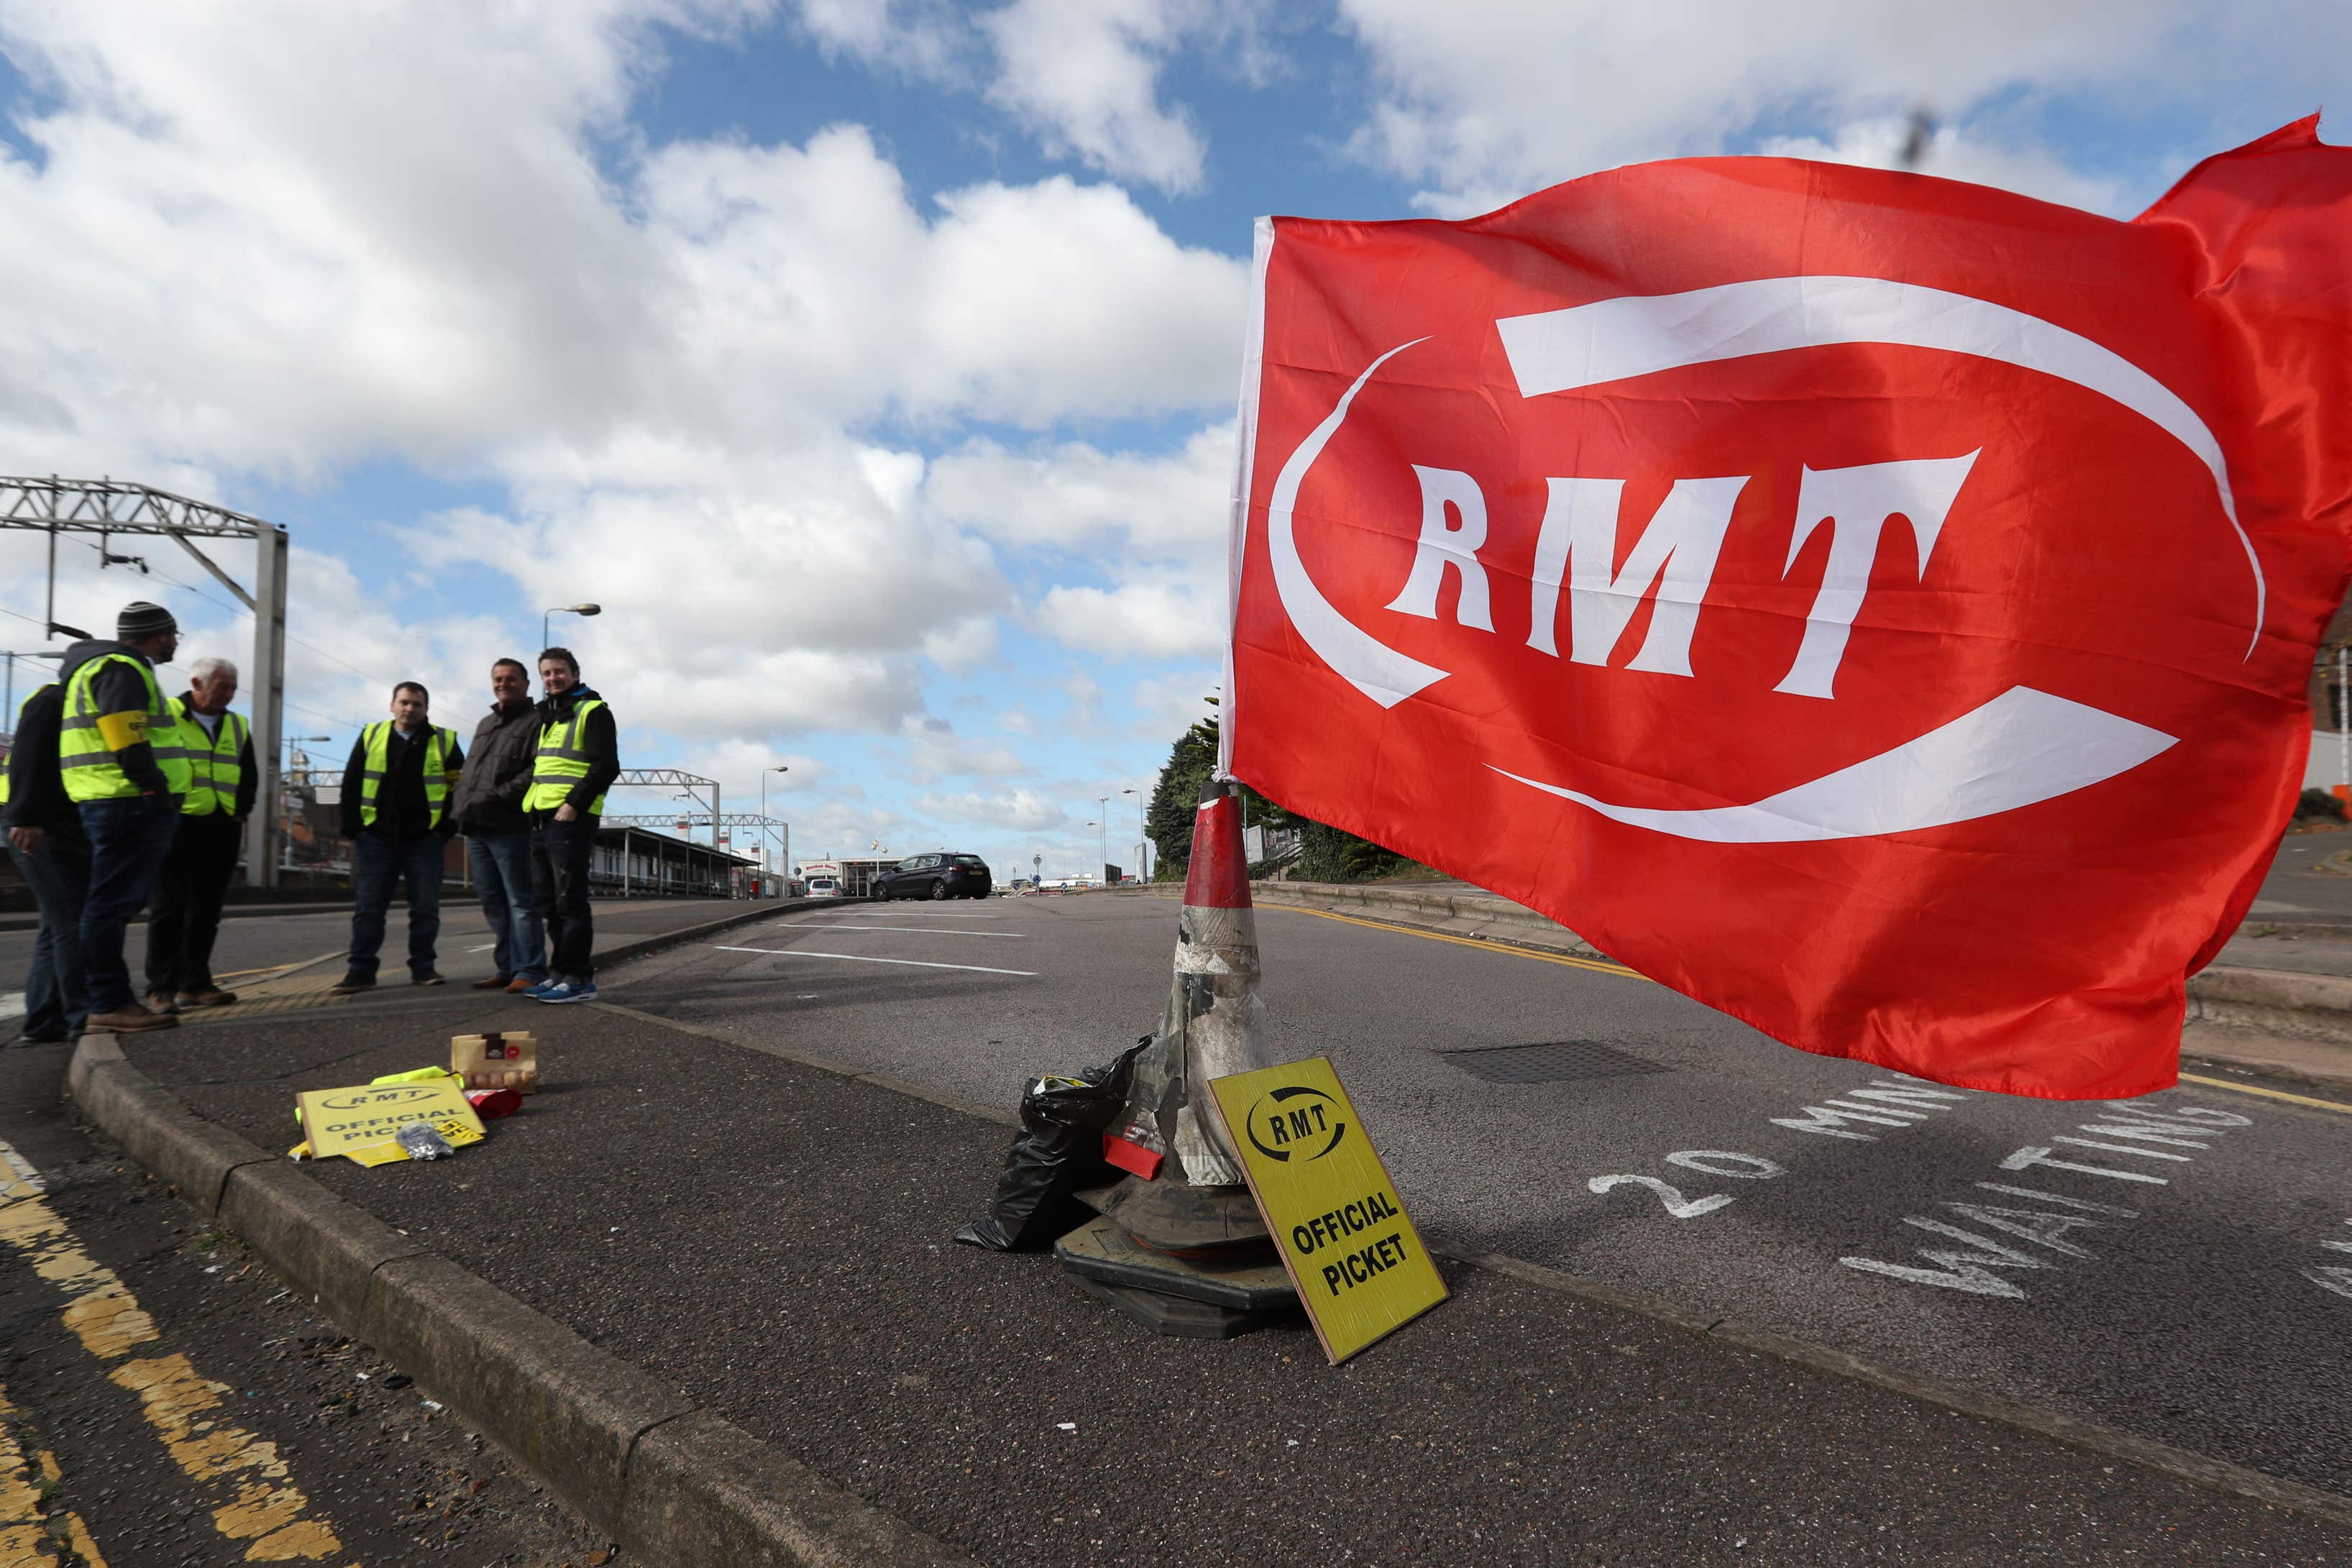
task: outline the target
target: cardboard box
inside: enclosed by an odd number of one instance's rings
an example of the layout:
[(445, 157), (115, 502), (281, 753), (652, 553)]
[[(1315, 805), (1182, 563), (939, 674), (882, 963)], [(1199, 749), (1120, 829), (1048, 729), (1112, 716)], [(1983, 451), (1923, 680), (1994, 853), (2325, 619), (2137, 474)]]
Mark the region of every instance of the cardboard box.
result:
[(511, 1088), (524, 1094), (536, 1093), (538, 1068), (534, 1036), (526, 1030), (497, 1033), (461, 1035), (452, 1039), (451, 1070), (463, 1075), (465, 1088), (469, 1090)]

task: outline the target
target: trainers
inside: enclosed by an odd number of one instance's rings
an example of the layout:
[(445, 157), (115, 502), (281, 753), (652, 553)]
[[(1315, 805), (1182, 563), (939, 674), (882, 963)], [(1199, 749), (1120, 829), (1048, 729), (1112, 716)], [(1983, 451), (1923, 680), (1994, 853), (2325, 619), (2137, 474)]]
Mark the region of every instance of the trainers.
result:
[(512, 977), (499, 975), (478, 980), (470, 984), (470, 988), (484, 990), (504, 990), (509, 988), (512, 983)]
[(530, 995), (551, 983), (548, 977), (534, 978), (518, 976), (507, 983), (504, 988), (509, 994)]
[(179, 1009), (171, 994), (160, 990), (149, 992), (145, 1004), (148, 1010), (163, 1015), (175, 1015)]
[(424, 975), (413, 976), (410, 984), (416, 987), (439, 987), (446, 984), (446, 978), (436, 973), (428, 973)]
[(342, 996), (359, 993), (375, 988), (377, 981), (373, 977), (360, 977), (348, 975), (329, 991), (331, 995)]
[(176, 998), (177, 1007), (183, 1009), (229, 1006), (237, 1000), (236, 993), (209, 988), (205, 989), (179, 993)]
[(566, 981), (534, 994), (537, 1000), (550, 1004), (561, 1004), (592, 1000), (597, 996), (597, 988), (593, 979), (577, 982)]
[(559, 978), (551, 977), (529, 984), (518, 994), (534, 1000), (539, 999), (563, 983)]
[(85, 1023), (85, 1032), (132, 1033), (177, 1027), (177, 1016), (151, 1010), (133, 1000), (126, 1000), (121, 1006), (110, 1011), (89, 1015)]

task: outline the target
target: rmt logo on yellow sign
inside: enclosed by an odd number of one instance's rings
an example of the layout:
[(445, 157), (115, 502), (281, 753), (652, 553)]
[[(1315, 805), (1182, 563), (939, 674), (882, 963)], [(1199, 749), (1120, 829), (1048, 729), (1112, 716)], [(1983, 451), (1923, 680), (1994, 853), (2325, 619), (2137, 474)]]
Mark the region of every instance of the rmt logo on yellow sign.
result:
[(464, 1095), (460, 1080), (451, 1077), (432, 1082), (360, 1086), (303, 1092), (298, 1096), (298, 1113), (313, 1157), (345, 1156), (368, 1166), (407, 1157), (396, 1142), (400, 1127), (419, 1121), (436, 1126), (453, 1147), (480, 1141), (484, 1135), (479, 1119)]
[(1343, 1361), (1445, 1299), (1447, 1292), (1367, 1133), (1327, 1058), (1316, 1059), (1211, 1081), (1211, 1098), (1295, 1286), (1331, 1363)]

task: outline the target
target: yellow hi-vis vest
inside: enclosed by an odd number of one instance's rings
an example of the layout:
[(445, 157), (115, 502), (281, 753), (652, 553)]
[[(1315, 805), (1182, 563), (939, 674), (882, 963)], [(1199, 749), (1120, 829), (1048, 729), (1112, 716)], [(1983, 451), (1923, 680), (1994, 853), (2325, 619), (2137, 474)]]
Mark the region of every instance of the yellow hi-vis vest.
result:
[(207, 736), (201, 722), (180, 697), (167, 699), (177, 726), (178, 744), (190, 769), (190, 783), (182, 806), (183, 815), (234, 814), (242, 778), (242, 752), (249, 731), (245, 718), (232, 712), (221, 715), (215, 735)]
[(68, 684), (61, 719), (59, 761), (68, 797), (77, 803), (90, 800), (135, 797), (141, 792), (116, 761), (116, 750), (101, 734), (94, 691), (95, 677), (108, 664), (125, 663), (140, 673), (148, 698), (143, 722), (128, 744), (148, 741), (169, 789), (175, 795), (185, 794), (190, 779), (188, 762), (178, 741), (175, 723), (149, 664), (132, 654), (114, 653), (85, 662)]
[[(447, 792), (458, 775), (447, 767), (448, 753), (457, 744), (453, 731), (435, 727), (430, 729), (423, 768), (424, 790), (430, 815), (428, 827), (437, 829), (442, 821)], [(361, 800), (361, 819), (363, 826), (373, 825), (377, 818), (379, 795), (386, 775), (390, 735), (394, 727), (389, 720), (371, 724), (363, 733), (364, 747)]]
[[(585, 721), (592, 711), (605, 706), (601, 698), (581, 700), (568, 721), (555, 721), (542, 727), (535, 757), (531, 786), (523, 801), (524, 810), (554, 811), (565, 803), (572, 790), (588, 773), (591, 758), (582, 746)], [(602, 816), (607, 798), (600, 793), (587, 807), (588, 813)]]

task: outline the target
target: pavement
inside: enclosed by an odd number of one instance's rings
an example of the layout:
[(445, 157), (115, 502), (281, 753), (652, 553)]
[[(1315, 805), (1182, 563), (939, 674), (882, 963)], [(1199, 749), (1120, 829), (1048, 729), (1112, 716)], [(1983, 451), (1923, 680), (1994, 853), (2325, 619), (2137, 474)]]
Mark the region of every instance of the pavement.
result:
[[(552, 1009), (448, 991), (395, 996), (372, 1010), (283, 1012), (122, 1042), (131, 1061), (221, 1126), (274, 1151), (292, 1142), (291, 1093), (445, 1059), (449, 1034), (505, 1025), (538, 1033), (547, 1088), (484, 1145), (440, 1166), (304, 1166), (309, 1176), (854, 1493), (982, 1563), (2329, 1563), (2352, 1559), (2352, 1371), (2340, 1354), (2352, 1278), (2333, 1272), (2351, 1115), (2342, 1103), (2248, 1084), (2168, 1092), (2127, 1107), (2066, 1106), (1955, 1092), (1949, 1103), (1853, 1100), (1887, 1076), (1794, 1052), (1612, 967), (1276, 909), (1261, 911), (1270, 1005), (1284, 1053), (1333, 1057), (1423, 1228), (1495, 1267), (1446, 1266), (1454, 1300), (1358, 1360), (1328, 1369), (1303, 1327), (1221, 1343), (1156, 1339), (1082, 1294), (1046, 1260), (956, 1249), (949, 1233), (985, 1207), (1022, 1078), (1102, 1060), (1154, 1018), (1166, 986), (1173, 910), (1158, 901), (1104, 897), (805, 910), (605, 972), (610, 1007)], [(1567, 1039), (1604, 1045), (1641, 1069), (1548, 1082), (1493, 1083), (1459, 1052)], [(2289, 1496), (2336, 1500), (2301, 1510), (2191, 1485), (2132, 1459), (2132, 1445), (2160, 1445)], [(2155, 1114), (2200, 1135), (2161, 1145), (2100, 1130)], [(2118, 1437), (2070, 1447), (2045, 1435), (2077, 1422)], [(2039, 1427), (1983, 1418), (2006, 1400), (2047, 1416)], [(1830, 1101), (1894, 1113), (1868, 1123), (1818, 1113)], [(1782, 1334), (1819, 1354), (1760, 1354)]]

